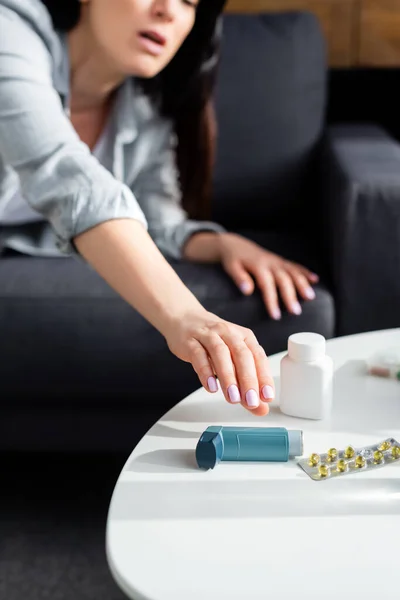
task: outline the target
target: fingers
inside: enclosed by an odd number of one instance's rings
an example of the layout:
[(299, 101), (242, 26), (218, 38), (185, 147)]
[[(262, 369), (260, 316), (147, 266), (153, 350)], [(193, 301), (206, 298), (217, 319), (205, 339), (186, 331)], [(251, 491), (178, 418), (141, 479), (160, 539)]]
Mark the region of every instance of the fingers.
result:
[(272, 319), (277, 320), (281, 319), (281, 312), (279, 306), (279, 295), (280, 295), (288, 311), (295, 315), (299, 315), (303, 312), (298, 301), (297, 292), (305, 300), (311, 300), (315, 299), (315, 293), (309, 282), (309, 280), (305, 274), (310, 272), (303, 268), (299, 269), (296, 265), (289, 268), (283, 266), (280, 268), (259, 270), (255, 275), (258, 286), (260, 288), (268, 313)]
[[(275, 396), (275, 387), (273, 378), (270, 371), (269, 362), (264, 349), (257, 341), (254, 335), (250, 331), (245, 340), (253, 355), (260, 387), (259, 392), (260, 397), (262, 401), (271, 402)], [(263, 407), (261, 404), (261, 408), (263, 411)], [(260, 407), (256, 410), (259, 411)], [(258, 412), (254, 413), (258, 415)], [(265, 412), (261, 413), (265, 415)]]
[(289, 312), (295, 315), (301, 315), (302, 309), (298, 301), (297, 292), (305, 300), (314, 300), (316, 296), (315, 292), (309, 281), (316, 282), (319, 280), (318, 276), (312, 273), (308, 270), (300, 266), (293, 263), (287, 263), (286, 268), (281, 268), (274, 273), (276, 282), (281, 296)]
[(293, 271), (299, 272), (303, 274), (309, 282), (315, 284), (319, 282), (319, 276), (308, 269), (302, 265), (294, 262), (288, 261), (287, 262), (288, 266), (289, 266), (288, 270)]
[(310, 282), (315, 284), (319, 282), (319, 276), (316, 274), (303, 267), (302, 268), (303, 273)]
[(254, 291), (254, 282), (252, 278), (246, 270), (239, 261), (230, 261), (224, 265), (225, 270), (231, 277), (243, 294), (247, 295), (251, 295)]
[(216, 374), (220, 382), (222, 390), (227, 401), (233, 404), (238, 404), (242, 401), (242, 397), (237, 379), (234, 365), (229, 347), (223, 340), (218, 333), (211, 330), (198, 337), (200, 341), (193, 341), (191, 345), (191, 362), (203, 386), (210, 392), (216, 392), (218, 388), (214, 373)]
[(278, 321), (281, 317), (281, 311), (279, 307), (279, 300), (274, 276), (270, 270), (266, 270), (261, 272), (257, 276), (257, 282), (263, 297), (264, 302), (268, 312), (271, 318)]
[(203, 387), (212, 394), (218, 391), (218, 387), (217, 380), (215, 376), (215, 372), (206, 350), (199, 341), (192, 339), (190, 343), (190, 355), (191, 363)]
[(286, 270), (280, 269), (275, 272), (275, 279), (281, 296), (283, 301), (289, 312), (295, 315), (299, 315), (302, 313), (302, 309), (298, 301), (296, 290), (293, 280), (291, 276)]
[(240, 391), (241, 389), (241, 399), (243, 404), (250, 409), (258, 408), (260, 403), (259, 390), (259, 385), (254, 358), (249, 348), (243, 339), (238, 339), (230, 341), (230, 350), (235, 367)]
[[(315, 299), (315, 292), (310, 284), (319, 282), (319, 277), (304, 267), (295, 263), (287, 261), (281, 263), (278, 268), (259, 268), (252, 271), (256, 279), (257, 284), (260, 289), (268, 313), (273, 320), (281, 320), (281, 312), (279, 304), (279, 294), (290, 314), (299, 315), (303, 312), (297, 296), (297, 292), (303, 300), (311, 300)], [(252, 277), (240, 261), (230, 261), (224, 265), (225, 270), (232, 278), (244, 295), (251, 295), (254, 291), (254, 281)]]
[(220, 321), (210, 327), (202, 328), (189, 344), (191, 362), (202, 384), (208, 391), (213, 392), (218, 391), (216, 377), (220, 380), (221, 387), (227, 401), (233, 404), (241, 404), (255, 415), (260, 416), (268, 414), (269, 410), (268, 404), (275, 397), (275, 388), (273, 379), (270, 372), (269, 363), (265, 352), (258, 342), (252, 331), (223, 321)]
[(298, 291), (301, 297), (306, 300), (311, 300), (315, 299), (316, 295), (307, 278), (303, 273), (295, 269), (289, 272), (293, 280), (294, 284)]
[[(215, 371), (226, 399), (230, 404), (237, 404), (241, 403), (244, 407), (260, 416), (269, 413), (268, 403), (265, 398), (260, 398), (261, 389), (265, 395), (271, 395), (271, 379), (268, 373), (267, 358), (263, 357), (257, 347), (257, 357), (246, 343), (244, 334), (238, 335), (238, 330), (243, 329), (233, 326), (232, 330), (228, 327), (223, 331), (209, 331), (199, 336), (200, 346), (204, 351), (204, 355), (200, 348), (193, 345), (192, 356), (192, 363), (204, 387), (210, 391), (210, 364), (214, 365)], [(259, 373), (262, 374), (263, 379), (259, 379)]]
[(269, 270), (262, 272), (257, 275), (257, 281), (264, 299), (264, 301), (271, 318), (277, 320), (281, 318), (281, 312), (279, 306), (278, 290), (287, 309), (291, 314), (300, 315), (302, 310), (297, 298), (296, 290), (291, 276), (283, 269), (277, 269), (273, 272)]
[(237, 373), (229, 347), (217, 332), (210, 332), (201, 340), (205, 347), (212, 363), (213, 364), (224, 394), (227, 401), (233, 404), (241, 403), (242, 397), (240, 390), (240, 382), (238, 382)]
[(260, 397), (262, 391), (272, 399), (270, 395), (274, 395), (274, 387), (272, 379), (270, 375), (268, 362), (265, 353), (262, 355), (262, 349), (259, 345), (253, 333), (249, 330), (240, 328), (243, 334), (239, 336), (236, 332), (232, 333), (229, 329), (220, 333), (221, 337), (229, 349), (230, 354), (233, 362), (241, 398), (242, 405), (256, 415), (261, 416), (268, 414), (269, 410), (268, 404), (264, 396)]

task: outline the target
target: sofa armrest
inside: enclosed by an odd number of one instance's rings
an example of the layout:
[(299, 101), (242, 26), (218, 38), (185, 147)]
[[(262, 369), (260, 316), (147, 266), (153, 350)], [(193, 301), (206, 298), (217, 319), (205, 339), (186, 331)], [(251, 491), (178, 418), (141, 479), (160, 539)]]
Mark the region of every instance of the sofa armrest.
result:
[(371, 125), (332, 126), (326, 134), (323, 156), (323, 185), (325, 220), (325, 235), (337, 305), (338, 336), (364, 331), (390, 328), (400, 325), (400, 145), (379, 127)]

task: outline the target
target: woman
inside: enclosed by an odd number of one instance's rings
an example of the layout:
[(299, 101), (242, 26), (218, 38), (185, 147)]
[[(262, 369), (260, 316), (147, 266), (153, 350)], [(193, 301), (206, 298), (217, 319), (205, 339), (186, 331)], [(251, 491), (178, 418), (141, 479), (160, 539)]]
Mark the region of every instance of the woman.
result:
[[(0, 222), (4, 247), (38, 255), (77, 254), (87, 261), (119, 294), (161, 332), (175, 356), (192, 364), (204, 388), (216, 393), (218, 378), (228, 403), (241, 403), (255, 414), (264, 416), (275, 393), (265, 354), (252, 332), (209, 314), (184, 285), (161, 254), (196, 261), (220, 261), (245, 294), (253, 293), (253, 274), (262, 289), (271, 317), (280, 319), (277, 288), (290, 312), (300, 314), (296, 288), (305, 300), (315, 297), (310, 283), (318, 280), (314, 275), (209, 222), (189, 220), (181, 207), (179, 185), (187, 209), (205, 206), (212, 164), (212, 115), (209, 102), (216, 63), (218, 39), (218, 19), (225, 1), (201, 0), (0, 0)], [(29, 230), (35, 225), (35, 237), (29, 238)]]

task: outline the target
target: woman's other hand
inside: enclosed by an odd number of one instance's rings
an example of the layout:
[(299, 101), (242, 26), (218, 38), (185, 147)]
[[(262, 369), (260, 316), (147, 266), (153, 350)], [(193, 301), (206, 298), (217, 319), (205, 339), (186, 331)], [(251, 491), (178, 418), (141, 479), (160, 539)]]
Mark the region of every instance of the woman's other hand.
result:
[(188, 314), (171, 325), (168, 331), (164, 332), (169, 348), (177, 357), (186, 362), (191, 363), (205, 389), (212, 393), (218, 391), (217, 378), (227, 401), (232, 404), (240, 403), (255, 415), (263, 416), (269, 413), (269, 403), (275, 395), (273, 378), (271, 376), (267, 356), (251, 330), (232, 324), (202, 309)]
[(231, 277), (244, 295), (252, 295), (257, 284), (261, 292), (269, 315), (277, 321), (281, 318), (279, 302), (279, 296), (289, 312), (295, 315), (301, 314), (302, 309), (298, 299), (313, 300), (315, 295), (312, 285), (318, 282), (318, 276), (299, 264), (294, 263), (266, 250), (257, 244), (237, 234), (225, 233), (220, 234), (206, 233), (200, 233), (193, 236), (189, 241), (185, 249), (185, 256), (190, 260), (203, 260), (211, 262), (221, 262), (225, 270)]

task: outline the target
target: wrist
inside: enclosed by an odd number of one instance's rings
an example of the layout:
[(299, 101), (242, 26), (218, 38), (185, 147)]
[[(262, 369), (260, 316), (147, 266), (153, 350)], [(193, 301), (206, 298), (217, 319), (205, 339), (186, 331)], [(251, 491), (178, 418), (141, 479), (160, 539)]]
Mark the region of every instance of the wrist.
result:
[(163, 337), (167, 340), (174, 336), (181, 327), (193, 319), (194, 316), (206, 315), (208, 312), (201, 303), (197, 300), (195, 296), (189, 297), (184, 299), (178, 304), (176, 301), (169, 306), (164, 306), (159, 315), (159, 322), (157, 328)]
[(193, 234), (187, 241), (183, 249), (183, 255), (186, 260), (197, 262), (210, 262), (208, 263), (219, 262), (221, 259), (221, 246), (222, 236), (227, 235), (222, 232), (204, 231), (200, 231)]

